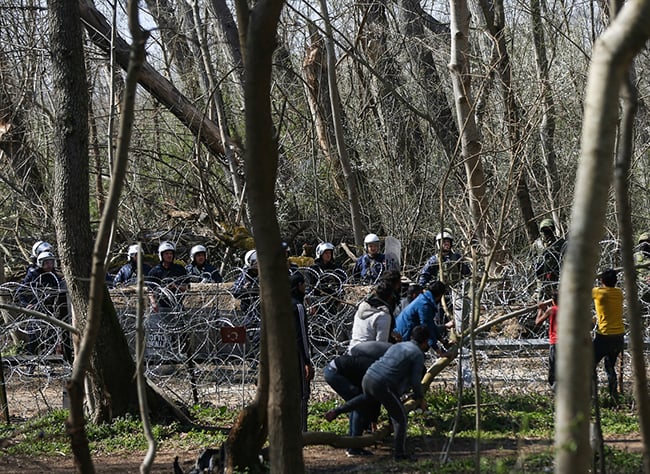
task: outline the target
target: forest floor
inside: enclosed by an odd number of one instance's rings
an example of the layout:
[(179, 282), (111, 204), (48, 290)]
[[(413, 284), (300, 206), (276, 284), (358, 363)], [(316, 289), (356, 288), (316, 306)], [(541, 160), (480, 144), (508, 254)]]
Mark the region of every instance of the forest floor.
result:
[[(304, 459), (306, 470), (311, 473), (381, 473), (385, 472), (400, 473), (421, 472), (413, 467), (413, 463), (398, 463), (392, 460), (391, 438), (384, 442), (372, 447), (373, 456), (347, 457), (344, 449), (339, 449), (328, 446), (307, 446), (304, 450)], [(56, 455), (28, 457), (0, 457), (0, 473), (65, 473), (74, 472), (74, 464), (71, 456)], [(514, 438), (487, 441), (482, 444), (481, 457), (495, 459), (546, 452), (551, 448), (552, 441), (544, 439), (524, 439)], [(96, 473), (139, 473), (144, 453), (137, 452), (120, 454), (94, 455), (93, 459)], [(159, 473), (174, 473), (173, 463), (177, 455), (181, 470), (185, 473), (190, 472), (194, 466), (199, 453), (195, 452), (174, 452), (161, 450), (156, 456), (154, 464), (150, 472)], [(415, 461), (431, 460), (434, 464), (439, 462), (446, 439), (418, 438), (409, 438), (409, 448)], [(642, 452), (642, 444), (640, 434), (636, 434), (606, 439), (606, 445), (619, 450), (636, 453)], [(474, 442), (470, 440), (456, 440), (452, 445), (449, 455), (450, 460), (470, 459), (474, 458)]]

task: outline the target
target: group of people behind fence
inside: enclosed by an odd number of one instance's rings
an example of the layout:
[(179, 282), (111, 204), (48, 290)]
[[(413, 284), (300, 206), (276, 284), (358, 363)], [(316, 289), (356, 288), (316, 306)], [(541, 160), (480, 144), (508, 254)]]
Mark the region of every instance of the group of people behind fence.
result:
[[(334, 255), (335, 245), (326, 241), (318, 245), (309, 272), (302, 272), (287, 259), (295, 326), (301, 388), (302, 429), (307, 430), (307, 407), (310, 383), (314, 376), (314, 367), (311, 361), (308, 322), (311, 309), (304, 299), (309, 286), (319, 296), (333, 295), (337, 291), (325, 285), (316, 288), (313, 277), (335, 276), (339, 281), (373, 285), (372, 290), (359, 304), (354, 317), (349, 345), (345, 353), (332, 360), (324, 369), (324, 378), (345, 402), (325, 414), (328, 422), (344, 413), (350, 413), (349, 435), (358, 437), (373, 427), (382, 405), (386, 408), (395, 432), (394, 456), (398, 460), (406, 457), (406, 414), (402, 401), (407, 392), (424, 411), (426, 407), (420, 382), (424, 373), (424, 354), (430, 350), (438, 357), (449, 357), (454, 349), (453, 330), (460, 332), (463, 316), (456, 317), (457, 304), (454, 292), (458, 292), (458, 284), (472, 273), (467, 259), (453, 250), (454, 238), (450, 229), (446, 228), (436, 236), (437, 251), (426, 261), (415, 282), (402, 278), (399, 271), (381, 250), (381, 238), (372, 233), (365, 236), (363, 252), (348, 275)], [(198, 244), (191, 248), (187, 266), (176, 263), (176, 246), (166, 240), (158, 245), (159, 262), (152, 267), (141, 261), (141, 268), (148, 286), (152, 313), (162, 313), (173, 308), (176, 298), (186, 290), (190, 282), (219, 283), (223, 281), (221, 274), (209, 261), (206, 247)], [(604, 360), (610, 396), (618, 402), (618, 386), (615, 364), (624, 347), (623, 292), (617, 285), (617, 271), (607, 268), (598, 275), (598, 285), (592, 291), (595, 311), (594, 352), (594, 378), (599, 361)], [(535, 321), (537, 325), (548, 322), (549, 328), (548, 384), (554, 388), (556, 383), (555, 368), (559, 305), (558, 292), (563, 257), (568, 241), (558, 236), (552, 219), (543, 219), (539, 226), (540, 236), (534, 270), (537, 283), (538, 314)], [(239, 300), (242, 313), (255, 312), (254, 305), (259, 305), (259, 279), (256, 249), (245, 252), (243, 269), (229, 291)], [(56, 272), (54, 251), (50, 243), (38, 241), (32, 250), (33, 263), (28, 269), (23, 283), (27, 285), (39, 281), (46, 286), (61, 287), (64, 279)], [(127, 260), (111, 282), (116, 286), (134, 283), (143, 253), (139, 244), (128, 246)], [(650, 286), (650, 232), (640, 235), (635, 261), (642, 283)], [(347, 455), (354, 456), (371, 454), (365, 448), (348, 448)], [(34, 302), (26, 293), (20, 301), (29, 309)], [(640, 295), (642, 300), (650, 303), (650, 289)], [(288, 258), (288, 245), (282, 244)]]

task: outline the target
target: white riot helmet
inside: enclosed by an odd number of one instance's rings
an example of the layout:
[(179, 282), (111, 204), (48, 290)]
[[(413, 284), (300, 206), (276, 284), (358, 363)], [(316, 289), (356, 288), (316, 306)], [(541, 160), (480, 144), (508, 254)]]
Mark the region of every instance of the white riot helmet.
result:
[(367, 251), (368, 245), (368, 244), (373, 243), (380, 243), (380, 241), (379, 237), (375, 234), (370, 233), (372, 234), (367, 234), (364, 239), (364, 247)]
[(442, 240), (444, 239), (448, 239), (453, 243), (454, 238), (450, 230), (451, 229), (444, 229), (443, 232), (437, 234), (436, 237), (436, 244), (438, 248), (439, 249), (440, 249)]
[(316, 259), (320, 259), (325, 251), (330, 250), (333, 252), (335, 248), (333, 244), (328, 242), (324, 242), (319, 244), (316, 248), (315, 255), (316, 255)]
[(139, 254), (140, 254), (140, 248), (138, 244), (132, 244), (134, 245), (130, 245), (128, 248), (127, 254), (129, 259)]
[(250, 250), (245, 254), (244, 258), (244, 262), (246, 266), (251, 267), (256, 267), (257, 265), (257, 254), (255, 249), (251, 250)]
[(158, 254), (161, 261), (163, 260), (162, 254), (167, 251), (173, 251), (175, 254), (175, 246), (172, 242), (168, 241), (164, 241), (159, 244), (158, 250)]
[(190, 253), (190, 260), (193, 264), (195, 255), (199, 253), (205, 253), (207, 259), (207, 250), (205, 246), (201, 245), (196, 245), (191, 248)]
[(51, 244), (45, 241), (38, 241), (33, 245), (32, 250), (32, 257), (37, 258), (40, 253), (45, 252), (52, 252), (53, 248)]
[(45, 261), (52, 260), (50, 261), (56, 262), (56, 260), (54, 254), (50, 251), (46, 251), (39, 253), (36, 262), (38, 268), (43, 268)]

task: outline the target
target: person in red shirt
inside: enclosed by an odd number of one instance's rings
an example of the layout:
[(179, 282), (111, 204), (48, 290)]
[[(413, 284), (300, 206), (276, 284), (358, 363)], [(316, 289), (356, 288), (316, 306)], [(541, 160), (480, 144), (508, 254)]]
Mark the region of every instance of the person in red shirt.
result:
[(548, 301), (540, 302), (538, 306), (537, 314), (535, 324), (538, 325), (547, 320), (549, 323), (549, 329), (548, 333), (549, 337), (548, 382), (551, 387), (555, 390), (555, 364), (556, 354), (557, 332), (558, 295), (557, 291), (552, 293), (552, 304), (548, 307)]

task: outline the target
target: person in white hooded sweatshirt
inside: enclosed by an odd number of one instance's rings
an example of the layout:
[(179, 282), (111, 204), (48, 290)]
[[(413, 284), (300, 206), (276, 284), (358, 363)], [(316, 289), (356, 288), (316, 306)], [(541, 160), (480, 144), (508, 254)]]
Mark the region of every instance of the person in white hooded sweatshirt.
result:
[(371, 294), (361, 302), (355, 314), (352, 330), (351, 338), (348, 349), (348, 352), (356, 345), (362, 342), (371, 341), (377, 341), (388, 342), (391, 335), (392, 317), (392, 311), (395, 306), (395, 292), (393, 286), (390, 281), (381, 279)]

